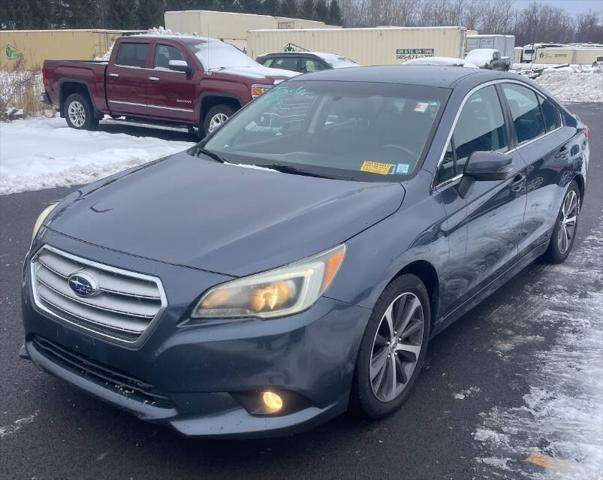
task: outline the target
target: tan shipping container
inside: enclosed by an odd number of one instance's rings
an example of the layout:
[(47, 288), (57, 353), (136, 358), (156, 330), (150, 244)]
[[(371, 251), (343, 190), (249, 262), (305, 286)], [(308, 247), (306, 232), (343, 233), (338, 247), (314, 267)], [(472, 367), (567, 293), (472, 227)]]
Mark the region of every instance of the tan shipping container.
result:
[(535, 55), (536, 59), (535, 63), (540, 64), (570, 64), (574, 63), (574, 49), (568, 48), (538, 48)]
[(523, 48), (521, 47), (516, 47), (514, 48), (513, 57), (513, 62), (514, 64), (518, 64), (521, 63)]
[(285, 29), (308, 28), (329, 28), (324, 22), (284, 17), (277, 17), (273, 16), (204, 10), (187, 10), (183, 11), (166, 11), (164, 15), (165, 27), (175, 32), (194, 34), (232, 40), (247, 40), (247, 31), (259, 29)]
[(91, 60), (106, 53), (116, 39), (124, 33), (124, 31), (95, 29), (91, 30), (74, 30), (0, 30), (0, 69), (13, 69), (17, 67), (27, 69), (39, 69), (45, 59)]
[(278, 23), (275, 17), (264, 15), (245, 14), (202, 10), (189, 10), (185, 11), (166, 11), (164, 15), (165, 25), (166, 29), (182, 33), (197, 34), (200, 36), (206, 36), (234, 40), (246, 40), (248, 30), (266, 28), (270, 29), (278, 27)]
[(536, 64), (573, 64), (592, 65), (597, 58), (603, 56), (603, 48), (565, 47), (561, 47), (557, 48), (538, 48), (536, 54)]
[(603, 48), (579, 48), (575, 50), (573, 63), (577, 64), (588, 65), (592, 65), (599, 57), (603, 57)]
[(463, 57), (466, 39), (466, 29), (462, 27), (386, 27), (380, 28), (307, 29), (281, 30), (255, 30), (249, 32), (247, 40), (248, 54), (253, 58), (263, 54), (283, 51), (287, 49), (327, 52), (342, 55), (364, 65), (387, 64), (400, 64), (412, 58), (436, 56)]

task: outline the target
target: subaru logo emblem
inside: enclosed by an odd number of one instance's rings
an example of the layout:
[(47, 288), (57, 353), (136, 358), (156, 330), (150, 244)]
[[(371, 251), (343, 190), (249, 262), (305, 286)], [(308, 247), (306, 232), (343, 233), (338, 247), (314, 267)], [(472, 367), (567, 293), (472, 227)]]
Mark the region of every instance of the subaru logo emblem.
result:
[(92, 275), (84, 271), (80, 272), (76, 272), (69, 276), (68, 281), (69, 286), (76, 295), (80, 297), (94, 297), (100, 293), (98, 283)]

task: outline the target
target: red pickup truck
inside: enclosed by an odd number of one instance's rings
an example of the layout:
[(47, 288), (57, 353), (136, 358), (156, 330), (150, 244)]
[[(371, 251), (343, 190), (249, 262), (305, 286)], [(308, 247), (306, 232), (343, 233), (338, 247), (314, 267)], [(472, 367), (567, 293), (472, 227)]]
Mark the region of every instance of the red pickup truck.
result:
[(42, 72), (46, 100), (57, 108), (70, 126), (77, 129), (94, 129), (104, 115), (148, 122), (177, 124), (207, 134), (227, 120), (235, 111), (277, 83), (296, 74), (290, 71), (269, 69), (260, 65), (232, 45), (216, 39), (175, 35), (137, 35), (118, 38), (112, 50), (109, 61), (45, 61)]

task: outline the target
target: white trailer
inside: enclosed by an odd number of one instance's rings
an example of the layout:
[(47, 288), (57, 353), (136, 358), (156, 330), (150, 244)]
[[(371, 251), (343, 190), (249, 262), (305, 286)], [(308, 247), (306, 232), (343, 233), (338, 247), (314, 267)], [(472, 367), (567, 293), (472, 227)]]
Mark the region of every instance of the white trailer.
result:
[(508, 57), (512, 59), (514, 57), (515, 39), (515, 35), (467, 35), (467, 53), (476, 49), (494, 49), (499, 51), (501, 57)]

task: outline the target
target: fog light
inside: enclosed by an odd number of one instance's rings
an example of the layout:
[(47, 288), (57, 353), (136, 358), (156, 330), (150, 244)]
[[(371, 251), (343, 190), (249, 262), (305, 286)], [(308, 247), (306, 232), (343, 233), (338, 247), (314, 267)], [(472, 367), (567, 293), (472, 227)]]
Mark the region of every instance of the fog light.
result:
[(282, 409), (283, 405), (283, 401), (280, 395), (270, 391), (264, 391), (262, 397), (263, 401), (268, 413), (277, 413)]

